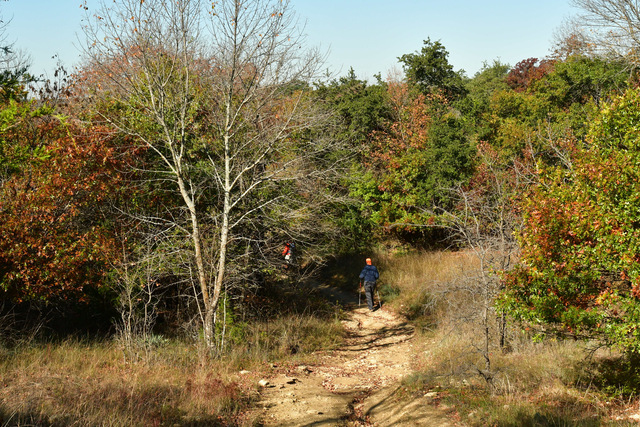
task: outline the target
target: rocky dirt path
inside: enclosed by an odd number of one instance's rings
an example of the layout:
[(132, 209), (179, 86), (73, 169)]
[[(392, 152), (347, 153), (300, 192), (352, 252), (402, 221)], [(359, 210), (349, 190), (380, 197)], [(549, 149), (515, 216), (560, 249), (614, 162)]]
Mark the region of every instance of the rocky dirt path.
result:
[(432, 405), (428, 396), (409, 401), (397, 399), (396, 394), (401, 378), (411, 373), (412, 367), (414, 329), (405, 319), (383, 308), (369, 313), (365, 303), (358, 308), (357, 297), (332, 288), (321, 288), (328, 298), (339, 301), (349, 314), (348, 320), (343, 321), (348, 337), (344, 346), (336, 351), (316, 353), (316, 363), (280, 372), (268, 380), (269, 384), (264, 387), (259, 407), (263, 408), (263, 422), (265, 426), (297, 427), (302, 426), (422, 426), (445, 427), (453, 426), (444, 412)]

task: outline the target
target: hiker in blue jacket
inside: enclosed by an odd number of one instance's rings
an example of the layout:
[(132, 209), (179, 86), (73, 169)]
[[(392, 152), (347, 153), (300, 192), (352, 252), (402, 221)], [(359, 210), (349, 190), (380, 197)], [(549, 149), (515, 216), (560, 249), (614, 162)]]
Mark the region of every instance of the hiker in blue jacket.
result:
[(376, 281), (379, 277), (379, 273), (376, 267), (372, 263), (371, 258), (366, 258), (366, 264), (359, 276), (361, 283), (364, 281), (364, 285), (369, 311), (373, 311), (373, 297), (376, 285)]

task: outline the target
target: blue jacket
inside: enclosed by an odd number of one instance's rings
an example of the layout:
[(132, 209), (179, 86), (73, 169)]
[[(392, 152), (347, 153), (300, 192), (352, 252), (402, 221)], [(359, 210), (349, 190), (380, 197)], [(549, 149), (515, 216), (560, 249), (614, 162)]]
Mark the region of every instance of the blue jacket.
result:
[(379, 277), (379, 273), (376, 267), (372, 265), (366, 265), (363, 269), (359, 276), (361, 278), (359, 279), (364, 279), (364, 281), (371, 282), (375, 282)]

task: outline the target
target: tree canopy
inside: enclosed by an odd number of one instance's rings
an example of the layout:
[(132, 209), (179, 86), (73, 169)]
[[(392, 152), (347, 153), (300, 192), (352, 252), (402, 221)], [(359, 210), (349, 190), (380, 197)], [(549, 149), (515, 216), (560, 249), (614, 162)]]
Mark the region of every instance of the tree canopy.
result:
[(640, 91), (634, 89), (613, 100), (590, 127), (586, 148), (574, 147), (571, 154), (572, 164), (570, 169), (560, 166), (544, 168), (540, 182), (523, 201), (525, 226), (519, 236), (523, 250), (520, 266), (506, 276), (507, 291), (502, 302), (510, 313), (528, 321), (565, 327), (576, 334), (599, 335), (609, 342), (635, 351), (639, 351), (638, 330), (638, 306), (640, 271), (640, 179), (638, 166), (640, 161), (637, 128), (640, 123)]

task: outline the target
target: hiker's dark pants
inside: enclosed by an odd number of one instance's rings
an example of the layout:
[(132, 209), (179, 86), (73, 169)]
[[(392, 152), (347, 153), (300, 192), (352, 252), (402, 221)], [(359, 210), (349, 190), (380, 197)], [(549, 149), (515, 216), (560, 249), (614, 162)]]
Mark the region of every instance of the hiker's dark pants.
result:
[(373, 310), (374, 304), (374, 297), (373, 299), (376, 283), (375, 281), (364, 281), (364, 287), (368, 306), (369, 310)]

